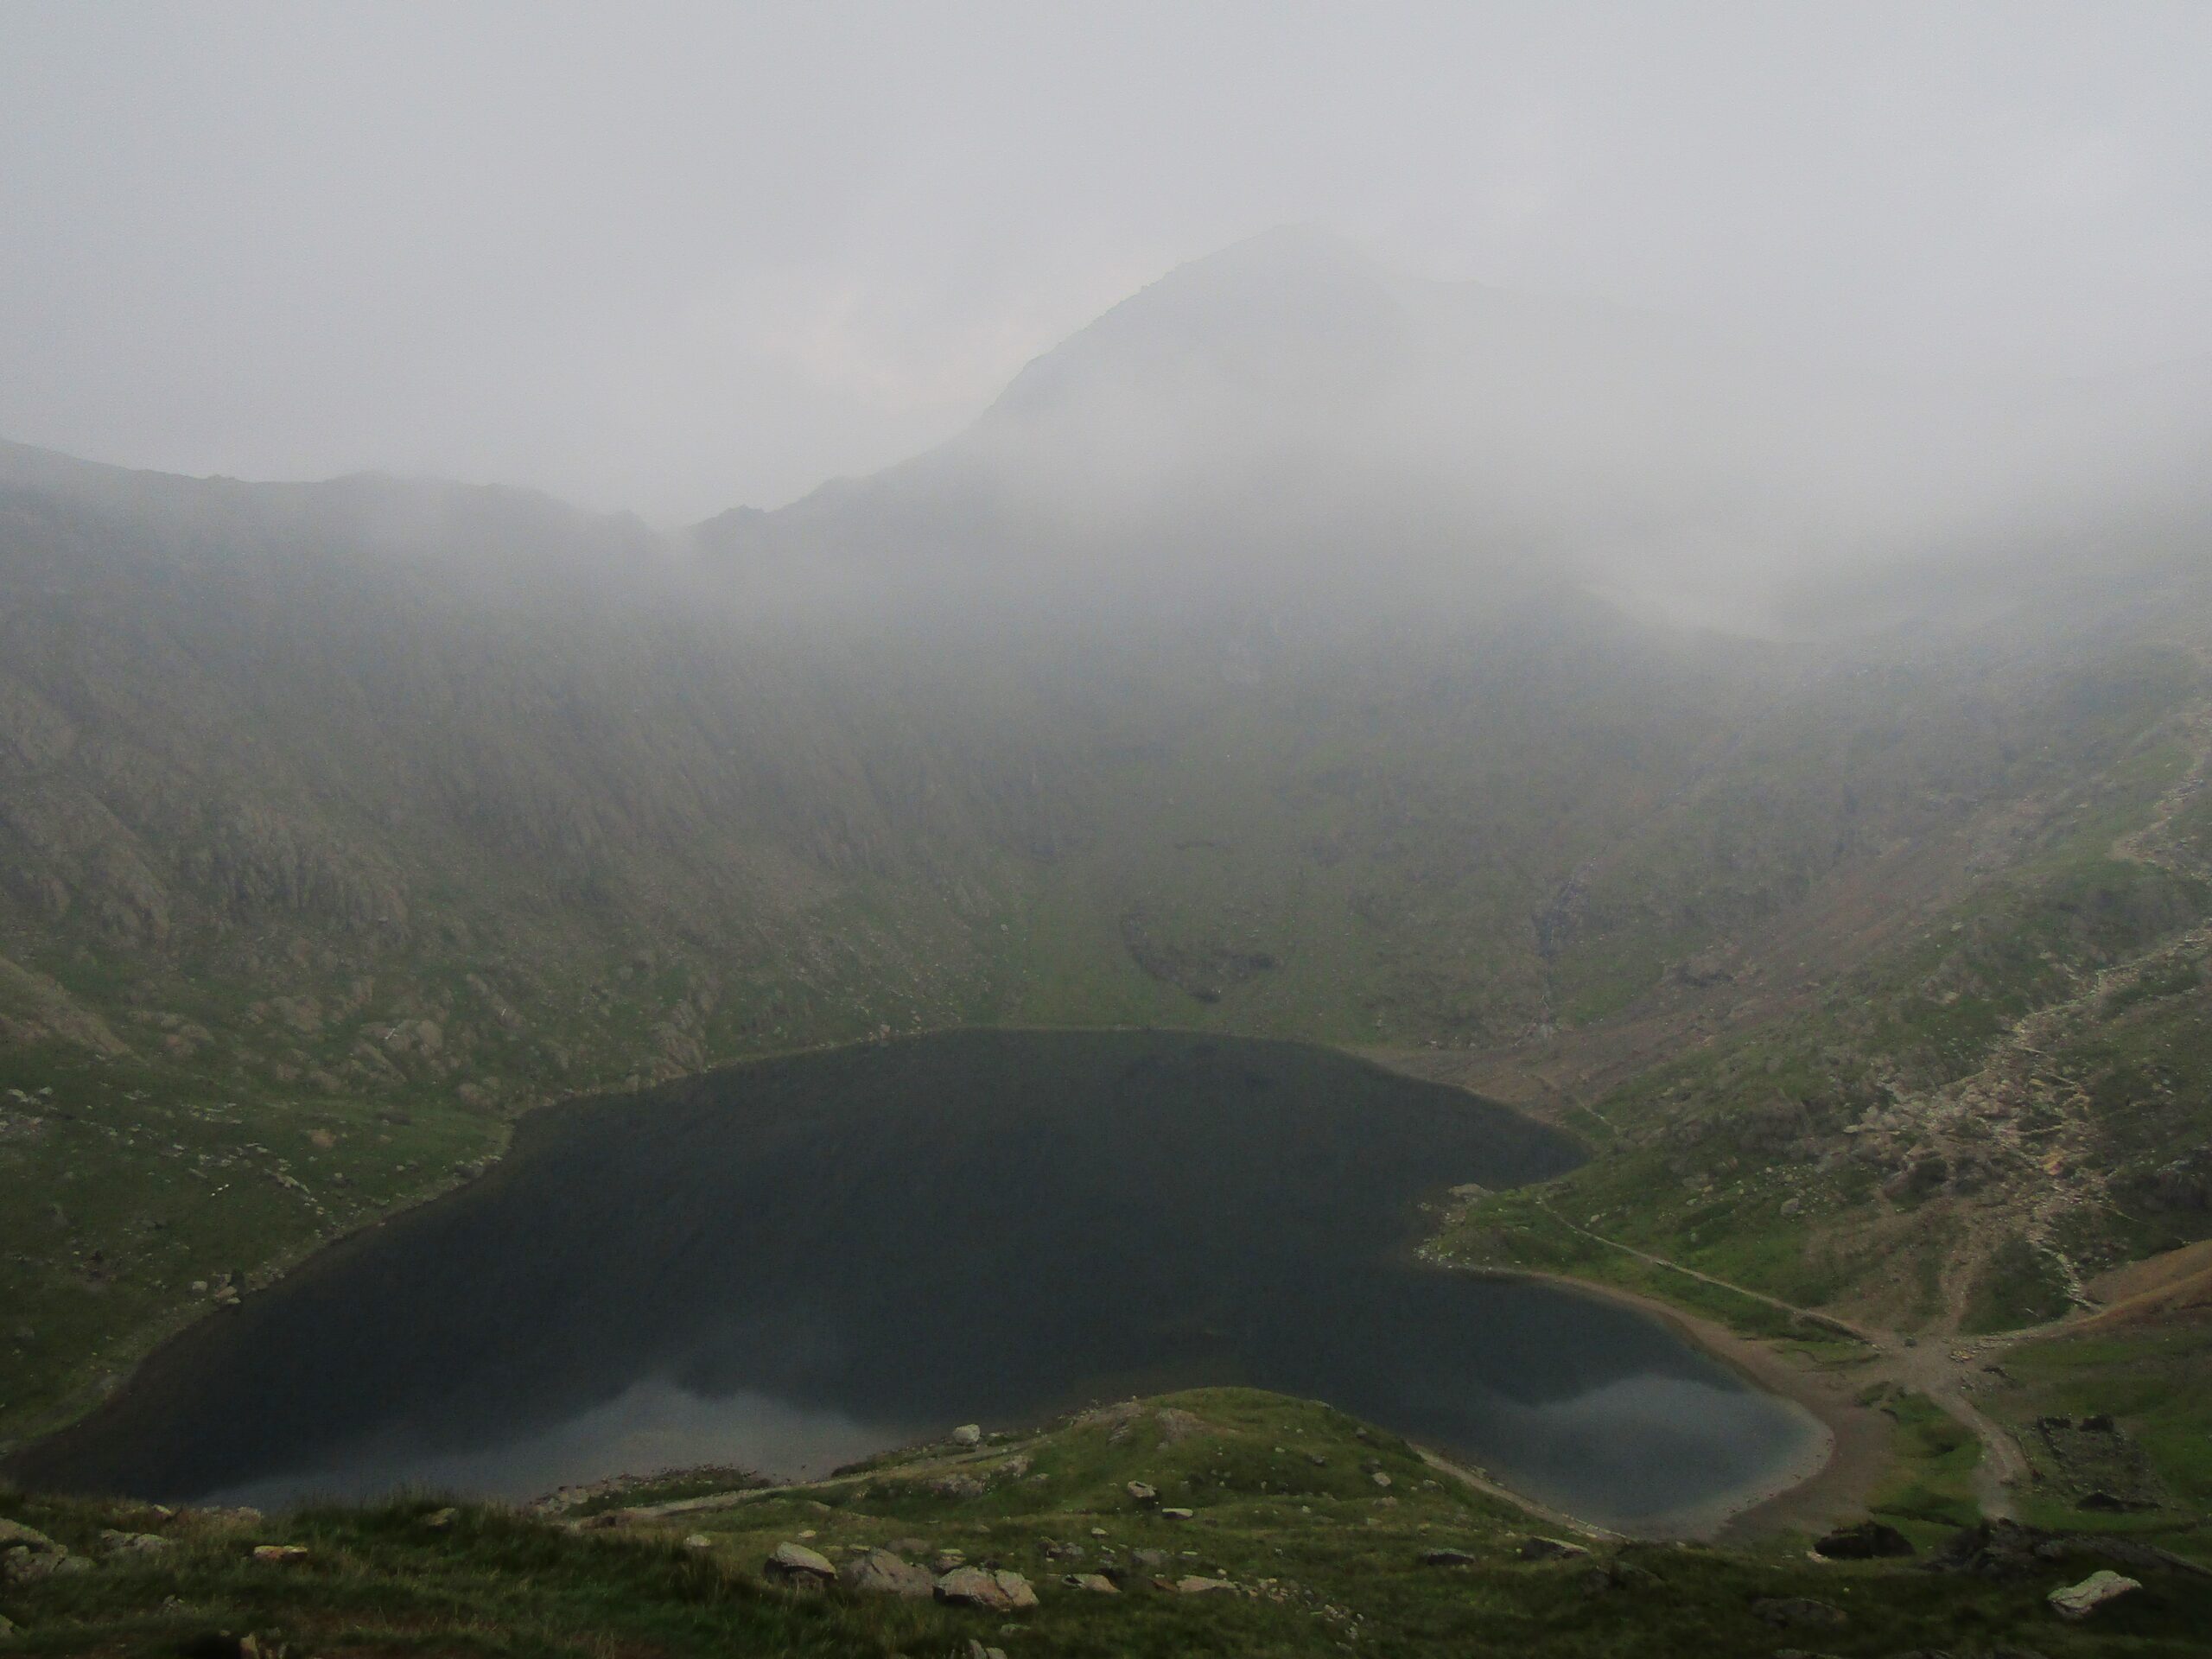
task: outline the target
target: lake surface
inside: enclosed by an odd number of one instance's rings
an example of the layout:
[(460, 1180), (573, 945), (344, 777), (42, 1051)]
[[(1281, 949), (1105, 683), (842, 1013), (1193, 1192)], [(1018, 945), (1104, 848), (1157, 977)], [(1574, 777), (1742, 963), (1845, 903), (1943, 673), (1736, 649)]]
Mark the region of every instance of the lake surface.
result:
[(1555, 1286), (1443, 1271), (1414, 1262), (1421, 1199), (1464, 1181), (1497, 1186), (1559, 1173), (1578, 1160), (1571, 1142), (1511, 1112), (1307, 1046), (1134, 1033), (971, 1033), (875, 1045), (746, 1066), (631, 1097), (558, 1108), (527, 1120), (509, 1157), (472, 1187), (334, 1249), (270, 1291), (194, 1326), (88, 1422), (17, 1459), (17, 1478), (60, 1488), (270, 1504), (311, 1494), (365, 1496), (405, 1483), (517, 1497), (616, 1473), (713, 1462), (803, 1476), (968, 1421), (1017, 1427), (1093, 1402), (1192, 1385), (1242, 1383), (1322, 1400), (1485, 1465), (1515, 1487), (1583, 1517), (1633, 1530), (1667, 1530), (1802, 1461), (1820, 1432), (1802, 1410), (1753, 1389), (1650, 1317)]

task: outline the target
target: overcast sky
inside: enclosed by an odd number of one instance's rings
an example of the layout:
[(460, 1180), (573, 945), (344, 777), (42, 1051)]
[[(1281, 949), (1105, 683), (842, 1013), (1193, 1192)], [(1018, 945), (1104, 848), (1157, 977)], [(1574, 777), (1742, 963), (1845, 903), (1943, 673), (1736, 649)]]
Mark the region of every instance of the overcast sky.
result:
[(768, 505), (919, 448), (969, 419), (1026, 359), (1173, 264), (1277, 222), (1331, 227), (1406, 271), (1615, 298), (1827, 348), (2084, 371), (2212, 352), (2212, 3), (2135, 3), (1491, 5), (808, 4), (48, 4), (0, 0), (0, 435), (133, 465), (277, 478), (377, 467), (524, 484), (672, 523), (741, 503)]

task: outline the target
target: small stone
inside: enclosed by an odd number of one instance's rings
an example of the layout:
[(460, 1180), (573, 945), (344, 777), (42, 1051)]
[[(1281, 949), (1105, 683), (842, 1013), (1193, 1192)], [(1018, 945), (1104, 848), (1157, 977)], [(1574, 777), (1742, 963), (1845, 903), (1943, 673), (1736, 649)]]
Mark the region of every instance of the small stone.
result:
[(1225, 1579), (1192, 1575), (1178, 1580), (1173, 1587), (1177, 1592), (1182, 1594), (1205, 1594), (1235, 1591), (1236, 1587), (1233, 1582)]
[(1156, 1489), (1145, 1482), (1132, 1480), (1128, 1483), (1125, 1489), (1132, 1500), (1141, 1505), (1153, 1505), (1158, 1503), (1158, 1494)]
[(251, 1551), (251, 1558), (255, 1562), (265, 1565), (290, 1566), (301, 1564), (308, 1559), (310, 1552), (307, 1547), (293, 1544), (263, 1544), (255, 1546)]
[(1094, 1593), (1119, 1594), (1118, 1586), (1104, 1575), (1097, 1573), (1072, 1573), (1065, 1576), (1062, 1581), (1068, 1587)]
[(1474, 1565), (1477, 1558), (1469, 1553), (1457, 1549), (1440, 1548), (1430, 1549), (1422, 1553), (1420, 1559), (1422, 1565), (1433, 1567), (1457, 1567)]
[(696, 1532), (687, 1535), (682, 1541), (682, 1548), (692, 1551), (705, 1551), (713, 1548), (713, 1540), (709, 1535)]
[(836, 1568), (823, 1555), (800, 1543), (786, 1541), (779, 1545), (764, 1564), (764, 1572), (769, 1577), (790, 1585), (807, 1584), (822, 1585), (836, 1580)]
[(1194, 1518), (1194, 1511), (1188, 1507), (1163, 1507), (1159, 1512), (1162, 1516), (1173, 1520), (1189, 1520)]
[(1157, 1570), (1167, 1565), (1168, 1556), (1166, 1552), (1150, 1548), (1132, 1548), (1129, 1552), (1130, 1560), (1134, 1565), (1141, 1567)]
[(957, 1426), (952, 1432), (951, 1438), (954, 1444), (965, 1447), (971, 1447), (981, 1444), (982, 1432), (979, 1426), (975, 1424)]
[(945, 1574), (964, 1565), (966, 1561), (964, 1553), (957, 1549), (944, 1549), (937, 1553), (931, 1561), (931, 1571), (938, 1575)]
[(1370, 1476), (1373, 1484), (1379, 1488), (1387, 1489), (1392, 1485), (1391, 1477), (1385, 1472), (1376, 1471)]
[(2078, 1584), (2053, 1590), (2047, 1598), (2048, 1604), (2060, 1617), (2071, 1620), (2083, 1620), (2110, 1601), (2141, 1588), (2139, 1581), (2106, 1569), (2100, 1569)]
[(422, 1517), (421, 1525), (430, 1530), (444, 1530), (451, 1528), (459, 1518), (459, 1510), (454, 1507), (445, 1507), (430, 1513)]

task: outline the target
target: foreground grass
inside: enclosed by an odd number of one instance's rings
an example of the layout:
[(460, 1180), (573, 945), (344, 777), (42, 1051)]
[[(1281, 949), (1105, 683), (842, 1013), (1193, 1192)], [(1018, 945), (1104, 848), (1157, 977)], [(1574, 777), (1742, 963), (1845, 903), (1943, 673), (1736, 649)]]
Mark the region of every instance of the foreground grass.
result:
[[(0, 1589), (0, 1608), (21, 1626), (14, 1651), (57, 1654), (179, 1652), (220, 1630), (320, 1655), (946, 1655), (976, 1641), (1015, 1656), (1452, 1654), (1761, 1659), (1790, 1645), (1847, 1656), (2030, 1648), (2044, 1655), (2196, 1655), (2212, 1618), (2212, 1581), (2139, 1569), (2146, 1586), (2083, 1626), (2063, 1624), (2043, 1605), (2049, 1588), (2084, 1577), (2094, 1561), (2071, 1555), (2024, 1580), (1995, 1583), (1897, 1564), (1820, 1564), (1790, 1544), (1758, 1554), (1582, 1541), (1590, 1555), (1523, 1561), (1526, 1517), (1427, 1464), (1406, 1443), (1325, 1407), (1244, 1390), (1208, 1390), (1094, 1412), (1039, 1436), (899, 1454), (817, 1486), (734, 1494), (710, 1506), (656, 1516), (651, 1489), (553, 1517), (466, 1505), (435, 1522), (433, 1497), (259, 1519), (13, 1496), (0, 1510), (95, 1556), (102, 1528), (153, 1530), (173, 1541), (156, 1554), (116, 1554), (93, 1572)], [(866, 1547), (891, 1546), (912, 1559), (950, 1549), (1026, 1573), (1041, 1605), (1011, 1619), (924, 1601), (778, 1588), (760, 1575), (763, 1556), (788, 1540), (840, 1559)], [(1806, 1629), (1777, 1624), (1758, 1604), (1789, 1597), (1824, 1602), (1837, 1621)], [(251, 1547), (268, 1541), (306, 1546), (297, 1565), (256, 1563)], [(1063, 1575), (1113, 1570), (1118, 1594), (1067, 1586)], [(1129, 1480), (1151, 1484), (1175, 1518), (1132, 1498)], [(1225, 1580), (1231, 1587), (1193, 1594), (1172, 1587), (1186, 1577)], [(1466, 1565), (1423, 1566), (1423, 1552), (1462, 1551)]]

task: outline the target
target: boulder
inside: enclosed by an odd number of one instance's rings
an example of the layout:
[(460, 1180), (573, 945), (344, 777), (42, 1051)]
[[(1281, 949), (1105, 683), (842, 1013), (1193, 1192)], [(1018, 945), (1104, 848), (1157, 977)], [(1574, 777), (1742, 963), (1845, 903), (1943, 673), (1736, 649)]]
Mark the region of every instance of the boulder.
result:
[(1033, 1588), (1025, 1576), (1009, 1570), (963, 1567), (945, 1574), (934, 1584), (934, 1597), (942, 1603), (995, 1612), (1007, 1612), (1036, 1607), (1038, 1600)]
[(1141, 1505), (1156, 1505), (1158, 1502), (1157, 1490), (1145, 1482), (1132, 1480), (1128, 1483), (1125, 1489), (1132, 1500)]
[(1827, 1533), (1813, 1544), (1814, 1553), (1830, 1560), (1860, 1560), (1910, 1557), (1915, 1554), (1914, 1547), (1903, 1533), (1892, 1527), (1871, 1519)]
[(1458, 1567), (1475, 1565), (1477, 1558), (1469, 1553), (1457, 1549), (1440, 1548), (1427, 1550), (1422, 1553), (1420, 1558), (1421, 1565), (1435, 1567)]
[(799, 1543), (788, 1541), (779, 1544), (764, 1563), (764, 1573), (770, 1578), (793, 1586), (810, 1584), (818, 1586), (836, 1580), (838, 1570), (822, 1554)]
[(951, 1439), (954, 1444), (965, 1447), (972, 1447), (980, 1444), (982, 1438), (980, 1426), (974, 1424), (958, 1426), (952, 1431)]
[(2052, 1590), (2047, 1598), (2048, 1604), (2060, 1617), (2070, 1620), (2085, 1619), (2109, 1602), (2141, 1588), (2140, 1582), (2107, 1569), (2099, 1569), (2077, 1584)]
[(1119, 1594), (1118, 1586), (1109, 1579), (1100, 1573), (1088, 1573), (1066, 1574), (1062, 1581), (1069, 1588), (1097, 1593)]
[(20, 1548), (41, 1553), (67, 1554), (65, 1548), (46, 1535), (22, 1523), (0, 1517), (0, 1551)]
[(932, 1574), (924, 1567), (908, 1562), (888, 1549), (869, 1548), (845, 1561), (837, 1570), (837, 1580), (849, 1589), (861, 1593), (894, 1596), (925, 1600), (931, 1596), (934, 1586)]

